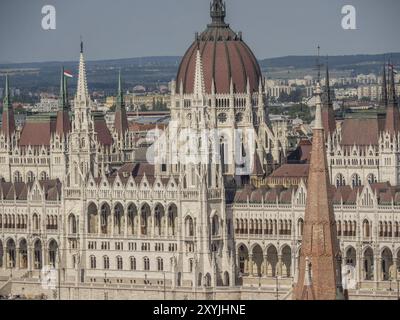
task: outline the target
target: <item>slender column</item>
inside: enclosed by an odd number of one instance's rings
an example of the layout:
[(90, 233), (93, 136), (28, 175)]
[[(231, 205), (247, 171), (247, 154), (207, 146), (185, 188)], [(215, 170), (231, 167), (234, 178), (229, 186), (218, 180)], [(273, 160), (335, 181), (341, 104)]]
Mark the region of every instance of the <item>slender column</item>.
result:
[(124, 216), (123, 214), (124, 220), (124, 237), (126, 238), (128, 234), (128, 215), (127, 208), (124, 208)]
[(17, 248), (16, 246), (15, 257), (16, 259), (15, 264), (15, 268), (18, 269), (20, 268), (20, 250), (19, 245)]
[(112, 208), (111, 213), (111, 229), (110, 227), (111, 235), (113, 235), (114, 237), (115, 233), (115, 208), (116, 207)]
[(267, 271), (268, 267), (267, 255), (265, 253), (264, 258), (264, 270), (262, 270), (262, 272), (265, 277), (269, 276), (268, 275)]
[(254, 270), (253, 265), (254, 267), (253, 255), (251, 254), (249, 254), (249, 272), (250, 276), (254, 276)]
[(280, 253), (278, 256), (278, 260), (276, 268), (277, 270), (276, 269), (276, 273), (278, 276), (282, 276), (282, 256)]

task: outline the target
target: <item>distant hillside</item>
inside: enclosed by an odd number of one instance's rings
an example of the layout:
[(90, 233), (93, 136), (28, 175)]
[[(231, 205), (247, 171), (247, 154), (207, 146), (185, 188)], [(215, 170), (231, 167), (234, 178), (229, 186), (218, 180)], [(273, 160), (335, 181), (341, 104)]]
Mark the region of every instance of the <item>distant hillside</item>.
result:
[[(331, 69), (342, 70), (352, 70), (357, 73), (363, 73), (376, 72), (382, 70), (382, 65), (385, 60), (391, 59), (395, 65), (400, 63), (400, 53), (389, 53), (387, 54), (365, 55), (355, 55), (329, 56), (328, 59), (329, 65)], [(260, 60), (260, 65), (263, 70), (266, 70), (276, 68), (299, 69), (312, 69), (316, 67), (316, 56), (285, 56), (287, 57), (282, 57)], [(321, 57), (321, 63), (325, 63), (326, 59), (325, 57)]]
[[(145, 57), (111, 60), (87, 61), (88, 84), (91, 90), (103, 90), (110, 94), (115, 93), (118, 69), (122, 70), (124, 86), (127, 90), (131, 90), (135, 85), (142, 84), (149, 87), (154, 87), (160, 84), (165, 84), (175, 77), (181, 58), (177, 56), (161, 56), (159, 57)], [(75, 88), (78, 65), (77, 61), (59, 62), (55, 61), (51, 62), (6, 64), (0, 64), (0, 76), (7, 72), (11, 75), (12, 87), (17, 87), (25, 91), (51, 91), (58, 92), (60, 69), (63, 66), (71, 71), (76, 76), (68, 82), (72, 92)], [(338, 73), (348, 74), (371, 73), (369, 72), (381, 73), (382, 63), (390, 57), (395, 65), (400, 65), (400, 53), (392, 53), (391, 54), (363, 55), (329, 56), (330, 69)], [(278, 77), (300, 77), (315, 71), (316, 56), (287, 56), (260, 60), (260, 65), (263, 71)], [(325, 63), (325, 58), (321, 57), (321, 62)]]

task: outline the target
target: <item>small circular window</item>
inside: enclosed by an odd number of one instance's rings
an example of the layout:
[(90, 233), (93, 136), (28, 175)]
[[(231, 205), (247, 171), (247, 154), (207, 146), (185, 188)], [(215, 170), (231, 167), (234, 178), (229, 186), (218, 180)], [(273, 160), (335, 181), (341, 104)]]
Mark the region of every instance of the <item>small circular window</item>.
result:
[(227, 121), (227, 117), (226, 113), (220, 113), (218, 116), (218, 121), (221, 123), (225, 123)]
[(243, 114), (241, 113), (237, 113), (239, 114), (236, 114), (235, 119), (237, 123), (238, 121), (238, 123), (243, 121)]

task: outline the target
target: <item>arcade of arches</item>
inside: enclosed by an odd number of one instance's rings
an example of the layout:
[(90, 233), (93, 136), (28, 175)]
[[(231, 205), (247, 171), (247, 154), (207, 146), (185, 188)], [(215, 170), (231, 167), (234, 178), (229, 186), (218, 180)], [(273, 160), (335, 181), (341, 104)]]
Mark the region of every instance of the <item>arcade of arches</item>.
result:
[(46, 243), (39, 239), (36, 239), (29, 244), (25, 238), (21, 238), (17, 242), (12, 237), (4, 241), (0, 241), (0, 268), (7, 269), (17, 269), (40, 270), (45, 265), (50, 265), (54, 267), (58, 264), (58, 244), (56, 240), (52, 239)]
[[(112, 207), (106, 202), (98, 206), (92, 202), (88, 206), (87, 212), (88, 218), (87, 230), (88, 234), (105, 235), (116, 235), (127, 236), (131, 235), (140, 236), (150, 236), (154, 237), (173, 236), (177, 234), (178, 218), (177, 206), (173, 203), (165, 207), (159, 203), (155, 204), (153, 208), (146, 202), (137, 205), (133, 203), (128, 204), (125, 209), (122, 204), (118, 202)], [(75, 217), (71, 215), (70, 229), (74, 229)]]

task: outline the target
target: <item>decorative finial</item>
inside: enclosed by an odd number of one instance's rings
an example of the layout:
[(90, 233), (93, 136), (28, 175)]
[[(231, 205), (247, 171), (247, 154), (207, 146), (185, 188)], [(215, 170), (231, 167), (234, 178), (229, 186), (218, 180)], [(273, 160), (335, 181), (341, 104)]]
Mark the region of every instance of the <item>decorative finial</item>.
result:
[(382, 101), (385, 107), (389, 106), (388, 105), (388, 96), (387, 81), (386, 66), (387, 68), (386, 61), (383, 66), (382, 84)]
[(210, 15), (212, 19), (212, 24), (215, 25), (225, 25), (225, 21), (224, 20), (226, 16), (226, 7), (225, 3), (221, 0), (213, 0), (211, 4), (210, 5)]
[(83, 53), (83, 43), (82, 36), (80, 36), (80, 53)]

